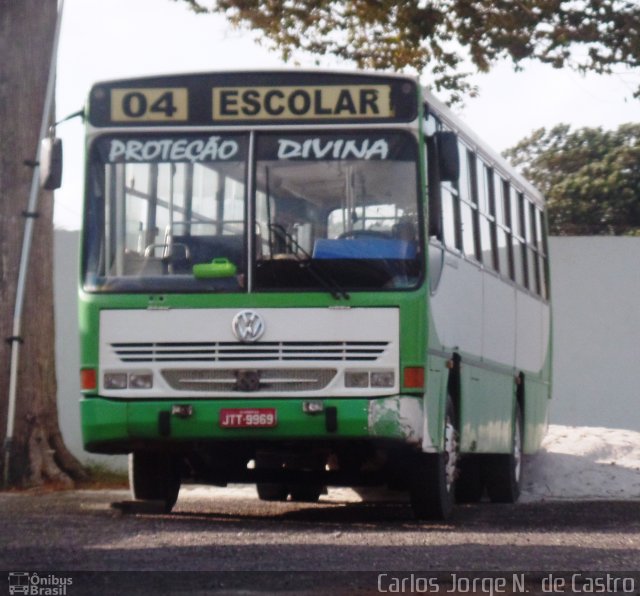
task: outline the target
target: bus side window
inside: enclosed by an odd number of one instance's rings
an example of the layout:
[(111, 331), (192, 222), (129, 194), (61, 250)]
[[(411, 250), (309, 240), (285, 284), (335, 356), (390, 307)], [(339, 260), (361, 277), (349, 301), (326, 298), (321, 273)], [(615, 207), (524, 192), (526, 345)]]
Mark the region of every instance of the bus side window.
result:
[(540, 294), (543, 299), (548, 299), (547, 268), (546, 264), (547, 258), (547, 253), (544, 230), (544, 220), (542, 211), (537, 208), (534, 209), (535, 215), (535, 241), (537, 253), (537, 259), (538, 277), (540, 285)]
[(460, 175), (459, 179), (460, 213), (460, 218), (462, 242), (462, 250), (465, 255), (479, 261), (481, 260), (478, 216), (476, 183), (477, 179), (475, 168), (475, 157), (473, 153), (462, 145), (460, 153)]
[(442, 230), (444, 245), (451, 249), (462, 251), (463, 246), (460, 203), (460, 189), (463, 184), (464, 172), (463, 164), (466, 153), (466, 149), (463, 144), (458, 141), (459, 145), (459, 150), (460, 168), (458, 180), (453, 182), (444, 181), (440, 183)]
[(511, 201), (510, 203), (511, 189), (510, 184), (508, 180), (503, 180), (502, 189), (503, 221), (506, 241), (507, 271), (504, 272), (510, 279), (515, 281), (515, 265), (513, 253), (513, 246), (511, 226)]
[(524, 239), (522, 235), (521, 214), (519, 196), (522, 196), (514, 188), (510, 188), (510, 219), (512, 243), (512, 252), (514, 267), (514, 274), (513, 278), (516, 283), (525, 287), (525, 274), (524, 249), (525, 251)]
[(442, 183), (441, 188), (442, 214), (443, 228), (443, 238), (445, 246), (452, 249), (461, 249), (460, 227), (459, 200), (455, 191), (449, 183)]
[(529, 258), (528, 250), (527, 246), (528, 242), (528, 236), (529, 232), (527, 223), (528, 219), (527, 200), (522, 192), (517, 192), (517, 198), (519, 213), (519, 220), (520, 224), (519, 228), (521, 249), (522, 256), (524, 277), (523, 284), (527, 289), (532, 289), (533, 281), (530, 277)]
[(477, 166), (478, 170), (478, 202), (480, 213), (480, 240), (482, 261), (484, 265), (497, 271), (499, 270), (495, 211), (494, 191), (493, 184), (493, 169), (487, 166), (478, 158)]
[(540, 295), (540, 282), (537, 261), (538, 254), (535, 245), (535, 205), (531, 202), (525, 199), (524, 203), (525, 221), (525, 227), (527, 250), (527, 260), (529, 288), (536, 294)]
[(497, 264), (499, 273), (504, 276), (510, 278), (511, 276), (511, 259), (509, 233), (506, 219), (505, 202), (505, 192), (508, 197), (509, 187), (508, 182), (502, 178), (497, 172), (494, 172), (493, 186), (494, 194), (494, 199), (493, 203), (495, 211), (496, 249)]

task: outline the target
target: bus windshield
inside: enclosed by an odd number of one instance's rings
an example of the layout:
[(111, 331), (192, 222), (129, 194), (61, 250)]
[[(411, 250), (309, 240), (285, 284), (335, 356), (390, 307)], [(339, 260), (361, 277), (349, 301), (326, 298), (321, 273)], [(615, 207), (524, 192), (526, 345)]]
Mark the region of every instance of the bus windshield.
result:
[(138, 292), (172, 292), (319, 291), (335, 288), (345, 291), (415, 288), (421, 277), (422, 261), (416, 140), (410, 133), (368, 130), (355, 132), (257, 132), (252, 143), (249, 134), (149, 134), (102, 136), (93, 142), (90, 154), (88, 202), (85, 229), (84, 286), (89, 291)]

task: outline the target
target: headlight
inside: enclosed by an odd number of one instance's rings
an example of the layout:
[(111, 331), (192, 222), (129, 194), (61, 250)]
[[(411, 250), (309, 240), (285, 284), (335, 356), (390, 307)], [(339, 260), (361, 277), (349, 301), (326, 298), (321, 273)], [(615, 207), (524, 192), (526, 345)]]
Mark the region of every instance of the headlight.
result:
[(345, 387), (352, 388), (367, 388), (369, 385), (369, 372), (358, 372), (352, 371), (350, 372), (345, 372)]
[(149, 371), (138, 371), (134, 372), (105, 372), (103, 379), (104, 388), (108, 390), (124, 390), (128, 388), (136, 390), (152, 389), (153, 385), (153, 374)]
[(387, 371), (346, 371), (344, 378), (345, 388), (391, 388), (395, 386), (395, 374), (392, 369)]
[(392, 388), (395, 384), (395, 376), (393, 371), (383, 371), (381, 372), (371, 372), (370, 378), (372, 387), (383, 388)]
[(115, 390), (119, 390), (126, 389), (128, 384), (128, 377), (127, 373), (104, 373), (104, 385), (105, 389)]
[(152, 373), (146, 372), (141, 373), (139, 372), (129, 373), (129, 388), (134, 389), (151, 389), (153, 386), (153, 377)]

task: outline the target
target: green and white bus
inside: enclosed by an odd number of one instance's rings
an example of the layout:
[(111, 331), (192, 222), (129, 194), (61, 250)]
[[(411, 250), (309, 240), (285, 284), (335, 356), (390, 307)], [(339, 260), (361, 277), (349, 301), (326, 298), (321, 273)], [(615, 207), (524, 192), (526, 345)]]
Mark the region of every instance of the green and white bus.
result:
[(87, 110), (87, 158), (80, 291), (83, 444), (90, 453), (130, 454), (130, 480), (135, 498), (175, 504), (182, 481), (207, 484), (254, 483), (263, 500), (316, 501), (328, 486), (384, 486), (408, 493), (417, 518), (447, 518), (455, 501), (515, 501), (520, 491), (522, 455), (537, 450), (547, 427), (551, 367), (549, 282), (544, 203), (542, 196), (411, 77), (385, 74), (297, 71), (213, 72), (100, 82), (91, 89)]

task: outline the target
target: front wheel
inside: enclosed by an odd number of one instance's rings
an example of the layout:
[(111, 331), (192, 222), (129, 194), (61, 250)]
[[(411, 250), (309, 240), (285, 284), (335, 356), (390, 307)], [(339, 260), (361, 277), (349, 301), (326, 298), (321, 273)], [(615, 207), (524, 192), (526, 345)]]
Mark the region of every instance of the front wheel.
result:
[(135, 500), (158, 501), (163, 501), (165, 512), (170, 512), (176, 503), (180, 487), (180, 475), (179, 462), (175, 457), (162, 453), (138, 451), (129, 454), (129, 482), (132, 495)]
[(453, 509), (455, 489), (455, 482), (458, 471), (459, 448), (458, 435), (454, 408), (452, 400), (448, 397), (446, 407), (444, 431), (445, 435), (444, 448), (443, 452), (435, 454), (420, 453), (416, 455), (410, 475), (410, 493), (412, 509), (416, 518), (423, 519), (445, 520), (449, 518)]
[(280, 483), (269, 483), (261, 482), (256, 485), (258, 496), (260, 500), (267, 501), (286, 501), (288, 496), (288, 488), (286, 484)]
[(495, 503), (515, 503), (520, 496), (522, 481), (523, 437), (523, 414), (519, 402), (515, 407), (515, 412), (512, 435), (512, 448), (510, 454), (499, 454), (491, 456), (487, 463), (487, 490), (491, 501)]
[(296, 502), (303, 502), (310, 503), (317, 502), (323, 492), (323, 486), (311, 484), (310, 485), (303, 484), (299, 485), (294, 485), (290, 486), (291, 501)]

